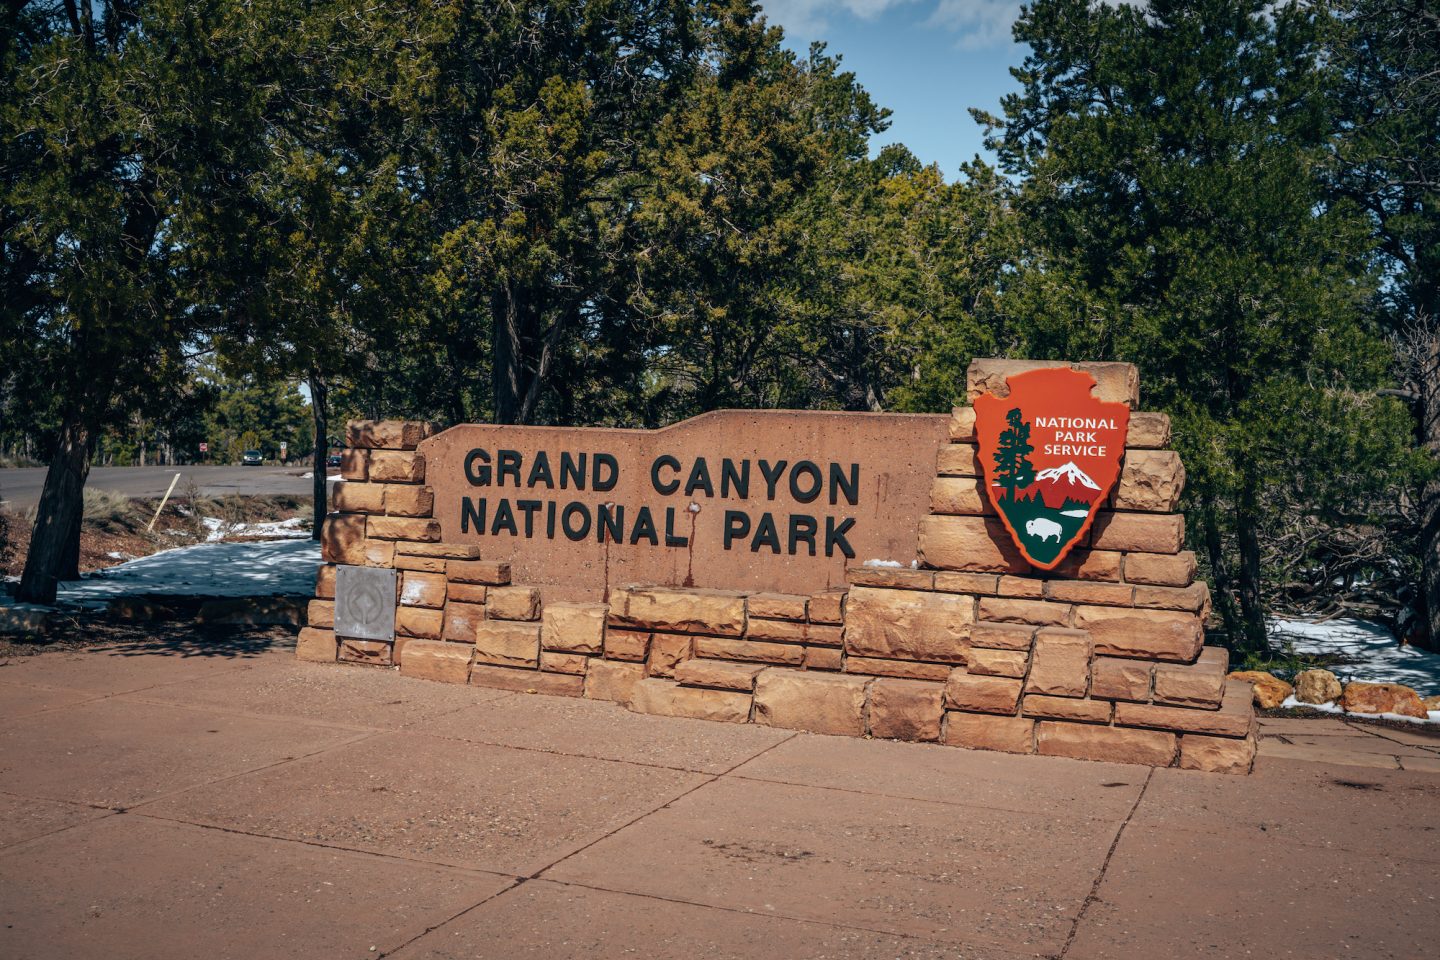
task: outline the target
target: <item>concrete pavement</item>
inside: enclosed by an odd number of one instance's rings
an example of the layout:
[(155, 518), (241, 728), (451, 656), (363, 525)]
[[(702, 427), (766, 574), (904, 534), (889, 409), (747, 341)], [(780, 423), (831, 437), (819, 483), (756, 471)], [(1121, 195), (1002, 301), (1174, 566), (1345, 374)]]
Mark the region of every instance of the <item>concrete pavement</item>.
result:
[(8, 958), (141, 957), (660, 958), (1019, 957), (1421, 957), (1440, 945), (1439, 740), (1331, 721), (1268, 720), (1255, 774), (1239, 777), (790, 733), (774, 729), (636, 715), (610, 704), (413, 681), (381, 668), (296, 663), (289, 649), (242, 643), (227, 647), (127, 647), (9, 659), (0, 669), (0, 954)]
[[(88, 488), (116, 491), (135, 498), (162, 497), (177, 471), (182, 474), (174, 492), (178, 496), (188, 495), (192, 482), (201, 496), (214, 497), (229, 495), (278, 494), (308, 497), (312, 492), (312, 480), (306, 477), (309, 466), (298, 465), (289, 467), (193, 466), (167, 467), (97, 467), (91, 469), (87, 482)], [(44, 481), (45, 468), (0, 468), (0, 503), (17, 510), (27, 509), (38, 504)]]

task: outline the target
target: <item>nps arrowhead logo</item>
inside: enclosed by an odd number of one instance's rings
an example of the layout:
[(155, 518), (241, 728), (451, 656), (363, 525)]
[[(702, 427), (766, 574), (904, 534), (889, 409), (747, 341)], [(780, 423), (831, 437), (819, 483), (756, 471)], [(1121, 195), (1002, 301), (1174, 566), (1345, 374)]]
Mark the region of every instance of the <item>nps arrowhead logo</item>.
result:
[(987, 393), (975, 398), (976, 428), (986, 492), (1018, 547), (1030, 564), (1045, 570), (1054, 569), (1085, 534), (1118, 479), (1128, 426), (1129, 407), (1123, 403), (1102, 401), (1092, 396), (1093, 375), (1069, 368), (1043, 368), (1007, 377), (1010, 394), (1003, 398)]

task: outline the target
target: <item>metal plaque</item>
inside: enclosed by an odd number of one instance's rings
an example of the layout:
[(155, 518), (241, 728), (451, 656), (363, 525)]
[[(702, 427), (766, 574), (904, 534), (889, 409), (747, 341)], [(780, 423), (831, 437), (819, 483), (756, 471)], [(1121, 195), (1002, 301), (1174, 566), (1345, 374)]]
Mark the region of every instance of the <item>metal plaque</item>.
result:
[(397, 588), (397, 570), (347, 565), (338, 565), (336, 572), (334, 627), (336, 636), (355, 639), (394, 641)]

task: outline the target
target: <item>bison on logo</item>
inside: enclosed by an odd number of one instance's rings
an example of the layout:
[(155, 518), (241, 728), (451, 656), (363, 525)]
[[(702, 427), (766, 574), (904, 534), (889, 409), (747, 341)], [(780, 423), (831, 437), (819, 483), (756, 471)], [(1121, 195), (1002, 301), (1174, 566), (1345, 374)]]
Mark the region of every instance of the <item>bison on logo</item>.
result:
[(1098, 507), (1105, 503), (1119, 475), (1128, 426), (1129, 408), (1125, 403), (1100, 401), (1091, 394), (1096, 381), (1090, 374), (1068, 368), (1043, 368), (1007, 377), (1009, 395), (1003, 398), (987, 393), (975, 398), (976, 428), (985, 486), (990, 499), (1021, 552), (1029, 562), (1040, 569), (1054, 569), (1089, 529)]

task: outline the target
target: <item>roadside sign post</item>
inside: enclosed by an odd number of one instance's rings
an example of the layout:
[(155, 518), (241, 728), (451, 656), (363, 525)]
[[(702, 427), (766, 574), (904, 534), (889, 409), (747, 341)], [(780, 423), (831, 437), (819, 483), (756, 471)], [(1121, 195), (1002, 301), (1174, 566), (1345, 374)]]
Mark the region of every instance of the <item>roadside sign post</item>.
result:
[[(148, 533), (152, 532), (153, 528), (169, 498), (182, 473), (177, 472), (172, 479), (168, 489), (150, 522), (147, 526), (146, 531)], [(201, 444), (203, 450), (205, 445)]]

